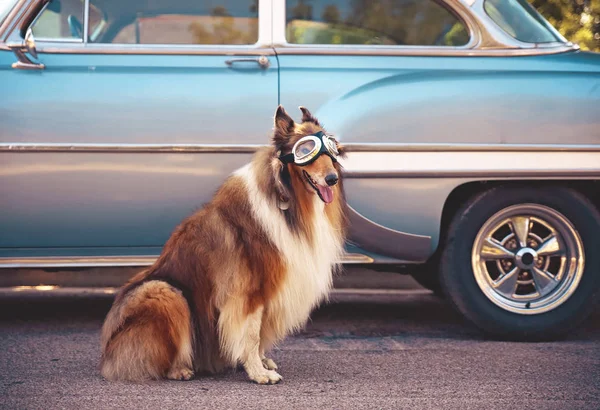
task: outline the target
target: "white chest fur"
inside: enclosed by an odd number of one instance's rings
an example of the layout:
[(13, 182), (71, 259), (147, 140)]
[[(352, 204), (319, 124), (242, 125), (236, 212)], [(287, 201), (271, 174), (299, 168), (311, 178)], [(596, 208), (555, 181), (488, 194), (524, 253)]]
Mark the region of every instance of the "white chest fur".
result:
[(270, 311), (276, 314), (276, 332), (279, 339), (292, 331), (297, 330), (304, 325), (312, 309), (325, 298), (332, 284), (332, 268), (341, 255), (343, 248), (343, 241), (339, 234), (331, 225), (324, 212), (324, 203), (315, 195), (313, 226), (314, 237), (312, 244), (290, 231), (282, 212), (273, 201), (268, 200), (256, 185), (254, 171), (250, 164), (235, 172), (244, 180), (247, 187), (254, 216), (263, 227), (286, 261), (287, 268), (286, 277), (277, 295), (270, 303)]

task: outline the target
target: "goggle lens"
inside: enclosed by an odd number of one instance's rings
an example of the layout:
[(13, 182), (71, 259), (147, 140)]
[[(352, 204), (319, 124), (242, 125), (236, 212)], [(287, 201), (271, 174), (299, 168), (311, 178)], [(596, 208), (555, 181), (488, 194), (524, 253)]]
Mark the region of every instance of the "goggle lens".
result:
[(313, 140), (306, 140), (298, 145), (296, 148), (295, 154), (298, 159), (303, 159), (313, 153), (316, 149), (316, 142)]
[(332, 154), (336, 156), (340, 154), (339, 153), (337, 147), (337, 146), (334, 140), (326, 136), (324, 136), (323, 139), (325, 143), (326, 147), (329, 151)]

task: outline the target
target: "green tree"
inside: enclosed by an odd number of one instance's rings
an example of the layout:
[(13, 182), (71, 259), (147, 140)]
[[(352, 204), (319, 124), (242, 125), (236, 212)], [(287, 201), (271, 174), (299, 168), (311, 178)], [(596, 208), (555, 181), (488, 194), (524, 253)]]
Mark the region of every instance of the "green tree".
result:
[(322, 20), (325, 22), (334, 24), (339, 22), (340, 20), (340, 12), (336, 5), (327, 5), (322, 14)]
[(584, 50), (589, 50), (600, 52), (600, 0), (528, 0), (562, 35), (570, 41), (578, 44)]
[(312, 20), (312, 15), (313, 11), (312, 6), (313, 5), (307, 4), (305, 0), (299, 0), (298, 4), (292, 8), (292, 13), (293, 19), (306, 20)]
[(217, 6), (212, 9), (211, 14), (212, 18), (208, 24), (204, 21), (195, 21), (190, 24), (189, 29), (194, 37), (194, 43), (199, 44), (251, 44), (256, 41), (258, 34), (258, 26), (256, 17), (249, 19), (247, 27), (236, 28), (236, 18), (232, 17), (228, 10), (223, 6)]
[(229, 17), (231, 16), (227, 10), (224, 6), (217, 6), (212, 9), (211, 14), (212, 16), (223, 17)]

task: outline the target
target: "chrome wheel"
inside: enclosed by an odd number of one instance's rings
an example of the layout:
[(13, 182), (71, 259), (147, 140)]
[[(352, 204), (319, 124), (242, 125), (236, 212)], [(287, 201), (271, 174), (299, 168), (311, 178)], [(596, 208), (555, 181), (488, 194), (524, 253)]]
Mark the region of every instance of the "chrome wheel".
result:
[(478, 285), (488, 299), (498, 306), (508, 311), (523, 314), (539, 314), (553, 309), (565, 302), (573, 293), (580, 282), (584, 269), (585, 258), (582, 242), (572, 223), (565, 217), (554, 209), (539, 204), (519, 204), (503, 209), (488, 219), (478, 232), (473, 245), (472, 254), (472, 267)]

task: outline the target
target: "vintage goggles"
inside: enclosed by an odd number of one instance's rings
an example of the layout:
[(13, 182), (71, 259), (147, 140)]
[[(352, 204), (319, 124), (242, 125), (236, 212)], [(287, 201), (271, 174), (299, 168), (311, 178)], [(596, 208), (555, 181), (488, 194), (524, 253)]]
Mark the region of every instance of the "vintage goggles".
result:
[(324, 132), (320, 131), (313, 135), (306, 136), (297, 141), (294, 145), (291, 153), (278, 157), (285, 164), (294, 163), (300, 166), (305, 166), (310, 164), (316, 160), (321, 154), (325, 154), (329, 156), (333, 162), (337, 162), (337, 157), (339, 153), (334, 139), (329, 137)]

